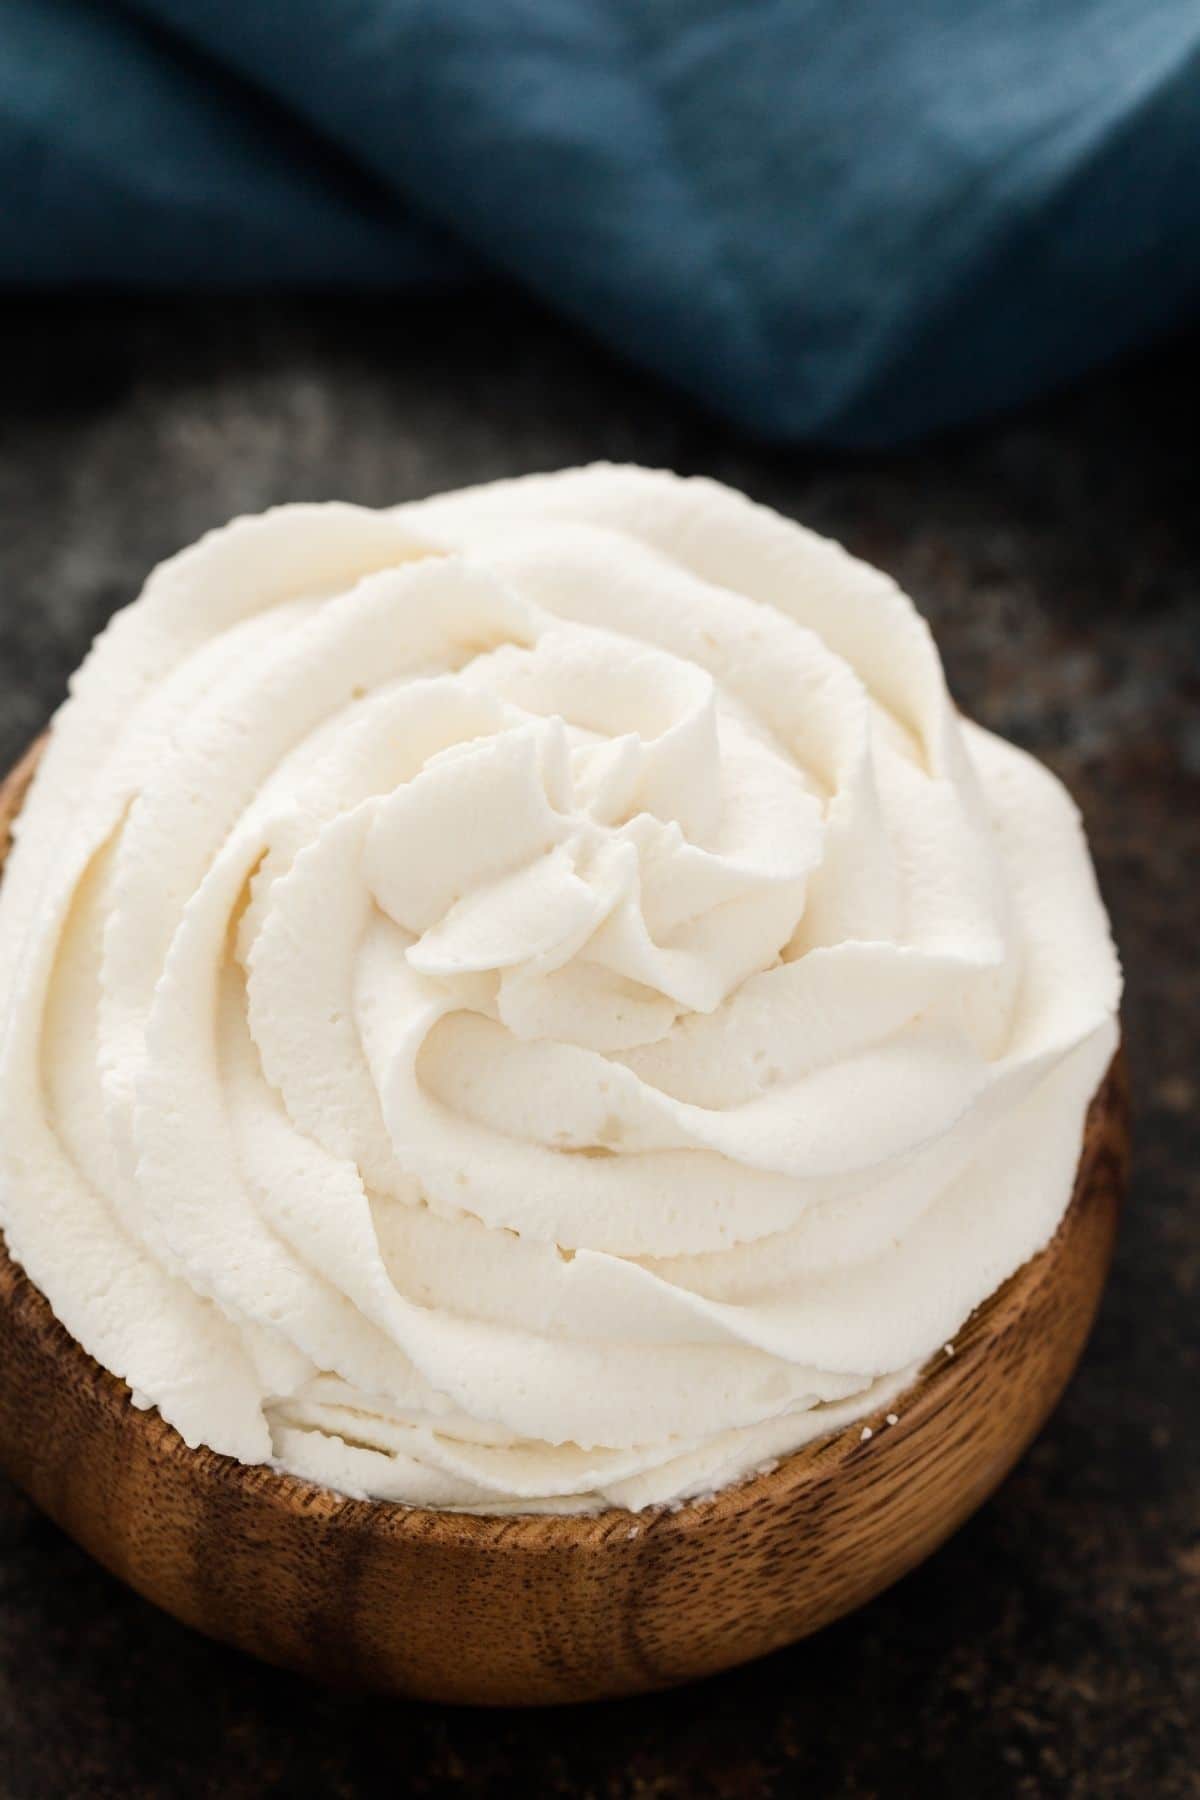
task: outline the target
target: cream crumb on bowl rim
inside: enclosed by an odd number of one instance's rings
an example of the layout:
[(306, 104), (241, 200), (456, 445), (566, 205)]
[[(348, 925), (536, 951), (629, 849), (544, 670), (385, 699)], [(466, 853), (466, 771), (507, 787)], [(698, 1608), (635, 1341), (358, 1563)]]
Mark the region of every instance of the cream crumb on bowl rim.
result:
[(1000, 1284), (1052, 1237), (1072, 1191), (1087, 1108), (1117, 1045), (1118, 966), (1074, 805), (1048, 770), (955, 713), (928, 629), (894, 583), (840, 548), (711, 482), (604, 467), (518, 480), (378, 512), (340, 504), (286, 507), (214, 533), (156, 570), (139, 600), (114, 619), (75, 678), (19, 820), (0, 894), (0, 1220), (10, 1249), (76, 1339), (192, 1443), (406, 1506), (494, 1513), (672, 1506), (740, 1480), (810, 1440), (887, 1407)]

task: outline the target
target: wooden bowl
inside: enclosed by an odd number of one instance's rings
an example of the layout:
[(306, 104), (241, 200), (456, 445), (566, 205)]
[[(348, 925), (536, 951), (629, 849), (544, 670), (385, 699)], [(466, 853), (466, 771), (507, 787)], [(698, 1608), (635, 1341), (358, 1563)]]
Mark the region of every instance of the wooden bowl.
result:
[[(156, 1413), (133, 1409), (125, 1384), (101, 1368), (59, 1325), (42, 1295), (0, 1247), (0, 1460), (25, 1492), (105, 1567), (182, 1621), (263, 1658), (329, 1681), (451, 1702), (522, 1704), (576, 1701), (662, 1688), (732, 1666), (812, 1633), (877, 1594), (925, 1558), (992, 1493), (1047, 1418), (1082, 1353), (1108, 1269), (1128, 1160), (1127, 1089), (1119, 1056), (1091, 1106), (1073, 1198), (1054, 1241), (986, 1302), (894, 1407), (897, 1425), (873, 1414), (708, 1503), (643, 1516), (615, 1510), (595, 1517), (473, 1517), (348, 1499), (294, 1478), (187, 1445)], [(0, 857), (36, 761), (37, 745), (0, 788)]]

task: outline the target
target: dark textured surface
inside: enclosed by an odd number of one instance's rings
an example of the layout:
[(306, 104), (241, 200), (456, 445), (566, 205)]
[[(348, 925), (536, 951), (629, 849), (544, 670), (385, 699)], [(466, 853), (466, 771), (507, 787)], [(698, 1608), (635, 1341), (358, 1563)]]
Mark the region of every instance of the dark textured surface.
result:
[(0, 1796), (5, 1800), (160, 1796), (557, 1795), (672, 1800), (677, 1796), (1130, 1796), (1135, 1800), (1200, 1794), (1200, 1422), (1196, 1317), (1200, 1269), (1197, 887), (1200, 874), (1200, 517), (1195, 496), (1196, 347), (1184, 344), (1001, 426), (895, 460), (840, 461), (757, 450), (510, 301), (485, 306), (257, 305), (169, 309), (25, 304), (0, 311), (5, 363), (0, 424), (0, 756), (6, 764), (41, 724), (93, 630), (137, 589), (150, 564), (232, 513), (289, 498), (341, 496), (376, 504), (462, 482), (606, 456), (712, 473), (836, 536), (897, 575), (930, 617), (963, 707), (1046, 758), (1081, 801), (1128, 972), (1127, 1031), (1136, 1105), (1134, 1182), (1112, 1285), (1085, 1365), (1053, 1423), (996, 1499), (935, 1559), (860, 1615), (769, 1661), (672, 1696), (553, 1714), (471, 1713), (327, 1695), (194, 1637), (118, 1587), (10, 1490), (0, 1487)]

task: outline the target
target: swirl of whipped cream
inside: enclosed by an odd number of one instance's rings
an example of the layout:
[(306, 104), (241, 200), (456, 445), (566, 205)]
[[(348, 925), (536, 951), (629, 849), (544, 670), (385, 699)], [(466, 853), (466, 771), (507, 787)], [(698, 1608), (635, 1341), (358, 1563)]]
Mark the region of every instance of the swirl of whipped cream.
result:
[(601, 467), (509, 482), (376, 514), (345, 505), (287, 507), (218, 531), (156, 570), (139, 601), (114, 619), (75, 678), (23, 811), (0, 899), (2, 1221), (9, 1245), (75, 1338), (195, 1444), (284, 1467), (351, 1493), (478, 1511), (634, 1508), (716, 1488), (895, 1393), (992, 1290), (1051, 1237), (1070, 1195), (1086, 1109), (1115, 1046), (1118, 968), (1074, 807), (1050, 773), (955, 714), (928, 629), (891, 581), (835, 546), (708, 481)]

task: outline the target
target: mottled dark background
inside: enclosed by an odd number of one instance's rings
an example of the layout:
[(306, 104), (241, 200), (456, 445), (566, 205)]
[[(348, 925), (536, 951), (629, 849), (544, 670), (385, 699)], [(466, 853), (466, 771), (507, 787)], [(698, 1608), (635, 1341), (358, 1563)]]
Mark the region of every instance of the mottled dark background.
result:
[(1197, 887), (1200, 882), (1200, 547), (1196, 407), (1200, 345), (1179, 342), (1031, 412), (899, 458), (850, 460), (760, 449), (609, 360), (515, 298), (497, 295), (450, 303), (23, 303), (0, 306), (0, 755), (7, 763), (43, 723), (95, 629), (136, 592), (150, 565), (230, 515), (287, 499), (343, 497), (376, 505), (468, 482), (606, 456), (712, 474), (838, 538), (895, 574), (931, 618), (962, 706), (1050, 761), (1081, 801), (1128, 972), (1127, 1030), (1136, 1101), (1135, 1177), (1112, 1285), (1082, 1370), (1050, 1428), (994, 1501), (931, 1562), (858, 1616), (766, 1662), (670, 1696), (553, 1713), (480, 1713), (330, 1696), (189, 1634), (105, 1576), (11, 1490), (0, 1485), (0, 1798), (10, 1800), (208, 1796), (513, 1795), (673, 1800), (678, 1796), (1079, 1796), (1155, 1800), (1200, 1794), (1200, 1417), (1196, 1328), (1200, 1259)]

